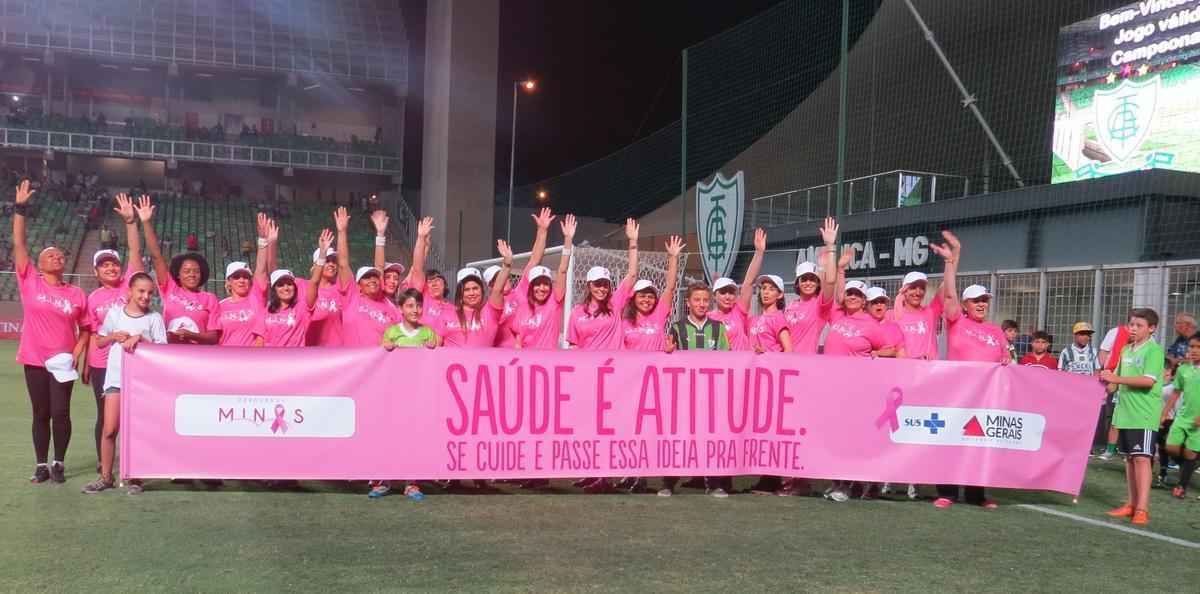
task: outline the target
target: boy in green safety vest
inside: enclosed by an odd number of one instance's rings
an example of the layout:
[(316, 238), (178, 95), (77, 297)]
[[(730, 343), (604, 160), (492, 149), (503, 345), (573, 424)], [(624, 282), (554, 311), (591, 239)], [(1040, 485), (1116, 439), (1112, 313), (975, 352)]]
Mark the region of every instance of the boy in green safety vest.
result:
[[(729, 351), (730, 347), (723, 323), (708, 317), (712, 295), (708, 285), (701, 283), (693, 283), (687, 287), (686, 297), (687, 315), (681, 320), (671, 325), (665, 350), (669, 353), (679, 350)], [(705, 493), (718, 498), (726, 498), (732, 489), (732, 477), (704, 477)], [(671, 495), (679, 477), (664, 477), (664, 489), (658, 493), (661, 496)]]

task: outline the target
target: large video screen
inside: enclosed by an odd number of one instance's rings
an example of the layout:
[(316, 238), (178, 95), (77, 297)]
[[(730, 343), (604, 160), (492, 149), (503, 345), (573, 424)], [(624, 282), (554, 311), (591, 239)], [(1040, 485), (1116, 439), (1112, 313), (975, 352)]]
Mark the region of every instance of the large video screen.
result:
[(1155, 168), (1200, 172), (1200, 0), (1151, 0), (1136, 2), (1060, 29), (1054, 126), (1052, 182), (1059, 183)]

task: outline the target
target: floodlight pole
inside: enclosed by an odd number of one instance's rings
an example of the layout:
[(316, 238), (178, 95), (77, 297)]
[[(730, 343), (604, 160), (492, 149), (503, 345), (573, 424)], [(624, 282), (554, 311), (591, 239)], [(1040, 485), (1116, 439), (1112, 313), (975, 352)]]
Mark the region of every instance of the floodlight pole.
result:
[(511, 243), (511, 231), (513, 204), (514, 178), (515, 166), (515, 141), (516, 143), (518, 87), (521, 81), (514, 81), (513, 85), (510, 151), (510, 173), (508, 187), (508, 202), (505, 241)]
[(1016, 169), (1012, 160), (1001, 145), (991, 128), (976, 104), (977, 98), (968, 91), (936, 40), (933, 33), (910, 0), (904, 0), (906, 5), (914, 17), (921, 30), (963, 97), (962, 102), (963, 106), (969, 108), (980, 124), (988, 138), (1019, 187), (1025, 186), (1022, 178)]
[(848, 36), (849, 0), (842, 0), (842, 24), (840, 44), (839, 83), (839, 100), (837, 146), (836, 181), (837, 188), (836, 197), (835, 217), (842, 215), (844, 189), (846, 140), (848, 79)]

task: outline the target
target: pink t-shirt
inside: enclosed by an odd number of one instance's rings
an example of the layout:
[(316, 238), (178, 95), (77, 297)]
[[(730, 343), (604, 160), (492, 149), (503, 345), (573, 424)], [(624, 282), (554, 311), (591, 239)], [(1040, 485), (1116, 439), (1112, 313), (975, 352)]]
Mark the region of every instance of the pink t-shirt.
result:
[(464, 306), (464, 318), (466, 322), (466, 329), (461, 325), (456, 310), (451, 310), (441, 315), (441, 327), (438, 332), (443, 339), (443, 345), (449, 347), (490, 347), (495, 346), (499, 320), (503, 309), (493, 307), (489, 301), (485, 301), (477, 315), (472, 308)]
[[(310, 346), (338, 347), (343, 346), (343, 333), (342, 312), (345, 308), (346, 296), (337, 288), (336, 283), (319, 287), (317, 301), (308, 328), (305, 343)], [(311, 287), (311, 283), (305, 279), (297, 278), (297, 299), (302, 303), (306, 303), (307, 292)]]
[(666, 342), (665, 333), (666, 322), (671, 312), (670, 304), (666, 304), (660, 299), (654, 309), (648, 316), (637, 312), (636, 323), (631, 323), (622, 317), (623, 349), (630, 350), (654, 352), (663, 350)]
[[(109, 310), (113, 307), (123, 308), (127, 304), (128, 286), (129, 278), (137, 272), (126, 268), (118, 286), (116, 287), (101, 286), (90, 293), (87, 298), (87, 304), (90, 328), (99, 330)], [(88, 365), (94, 368), (103, 369), (107, 367), (108, 352), (111, 347), (111, 343), (101, 348), (96, 348), (96, 341), (90, 341), (88, 352)]]
[(789, 329), (784, 312), (774, 309), (769, 312), (752, 318), (749, 328), (749, 334), (751, 346), (758, 345), (766, 352), (782, 352), (783, 348), (779, 338), (781, 331)]
[(904, 336), (904, 345), (907, 358), (923, 358), (927, 353), (930, 359), (936, 359), (938, 354), (937, 338), (938, 322), (942, 317), (944, 308), (943, 299), (935, 297), (930, 303), (919, 310), (914, 311), (906, 307), (892, 309), (885, 318), (896, 322)]
[(344, 346), (351, 347), (380, 347), (384, 333), (388, 327), (400, 321), (402, 317), (398, 308), (380, 293), (380, 299), (373, 299), (362, 295), (357, 286), (350, 283), (347, 287), (346, 306), (342, 313), (342, 330)]
[(825, 340), (824, 355), (870, 357), (872, 351), (886, 347), (886, 336), (880, 323), (864, 311), (857, 312), (852, 315), (846, 315), (842, 309), (835, 309), (832, 313), (832, 323)]
[(832, 299), (826, 301), (823, 295), (819, 294), (810, 298), (799, 298), (788, 304), (784, 311), (792, 343), (792, 351), (801, 354), (816, 354), (823, 329), (830, 320), (833, 307)]
[(748, 335), (749, 315), (738, 300), (729, 312), (723, 312), (718, 309), (709, 312), (707, 317), (722, 323), (730, 346), (730, 350), (739, 351), (754, 350)]
[(557, 349), (559, 336), (562, 328), (562, 311), (563, 301), (555, 298), (553, 292), (543, 304), (528, 302), (519, 308), (512, 323), (512, 328), (521, 335), (522, 349)]
[(229, 297), (220, 301), (217, 309), (209, 323), (209, 329), (221, 331), (219, 342), (219, 346), (253, 346), (255, 325), (265, 312), (265, 307), (257, 291), (252, 289), (251, 293), (245, 297), (240, 299)]
[(883, 331), (884, 343), (884, 347), (905, 347), (905, 356), (907, 357), (906, 339), (898, 323), (885, 319), (879, 323)]
[(307, 336), (310, 325), (317, 317), (326, 315), (326, 313), (317, 311), (310, 312), (303, 301), (299, 306), (282, 309), (272, 314), (264, 308), (256, 320), (253, 331), (254, 335), (263, 338), (264, 346), (275, 347), (301, 347), (306, 346)]
[(515, 348), (516, 344), (512, 326), (517, 312), (528, 299), (528, 286), (527, 275), (523, 275), (515, 287), (505, 296), (503, 310), (499, 318), (495, 346), (505, 348)]
[(76, 328), (89, 329), (90, 325), (86, 297), (82, 289), (70, 284), (51, 286), (43, 278), (31, 261), (23, 270), (17, 269), (17, 280), (22, 303), (23, 319), (16, 361), (25, 365), (44, 367), (47, 359), (60, 353), (72, 353), (77, 338)]
[(609, 301), (611, 311), (610, 315), (592, 316), (597, 308), (596, 304), (589, 301), (574, 308), (571, 312), (568, 329), (568, 342), (583, 350), (620, 350), (622, 343), (621, 321), (620, 312), (631, 295), (631, 289), (622, 283), (612, 295)]
[(208, 330), (209, 322), (213, 315), (218, 309), (219, 300), (215, 294), (205, 291), (190, 291), (178, 285), (171, 276), (167, 275), (165, 279), (159, 279), (160, 288), (162, 292), (163, 312), (164, 321), (169, 328), (172, 321), (176, 319), (186, 317), (192, 320), (200, 332)]
[(440, 330), (442, 326), (442, 318), (446, 315), (455, 315), (455, 309), (453, 303), (448, 302), (436, 299), (430, 291), (428, 283), (423, 290), (423, 309), (420, 321), (422, 325), (426, 325), (440, 334)]
[(971, 319), (965, 314), (961, 313), (952, 320), (947, 319), (947, 360), (969, 361), (1000, 362), (1008, 357), (1008, 345), (1006, 337), (1000, 327), (987, 321), (980, 322)]

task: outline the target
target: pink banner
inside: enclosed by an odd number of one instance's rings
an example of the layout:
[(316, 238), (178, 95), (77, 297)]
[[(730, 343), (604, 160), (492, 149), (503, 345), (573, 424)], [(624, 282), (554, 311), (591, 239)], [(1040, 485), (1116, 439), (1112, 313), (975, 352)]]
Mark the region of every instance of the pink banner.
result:
[(140, 478), (308, 479), (415, 479), (766, 475), (926, 484), (949, 483), (1078, 493), (1103, 392), (1097, 381), (1065, 373), (990, 364), (741, 353), (663, 353), (499, 350), (495, 349), (251, 349), (185, 346), (142, 346), (124, 365), (121, 445), (122, 475)]

